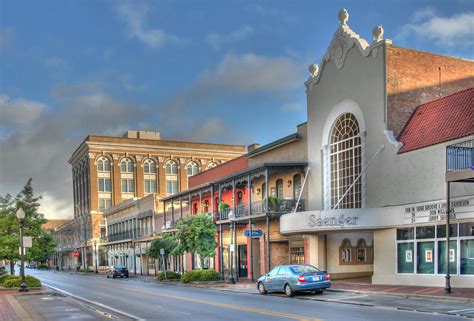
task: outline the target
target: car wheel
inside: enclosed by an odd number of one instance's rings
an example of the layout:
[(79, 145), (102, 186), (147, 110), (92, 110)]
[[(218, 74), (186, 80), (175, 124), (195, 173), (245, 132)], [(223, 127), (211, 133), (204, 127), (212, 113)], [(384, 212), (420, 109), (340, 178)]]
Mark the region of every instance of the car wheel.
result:
[(112, 278), (115, 279), (117, 277), (114, 275), (112, 275)]
[(294, 292), (290, 285), (288, 284), (286, 284), (284, 288), (284, 289), (286, 296), (290, 297), (294, 296)]
[(265, 288), (264, 284), (261, 282), (259, 282), (258, 286), (258, 290), (260, 294), (264, 295), (268, 292), (267, 291)]
[(322, 294), (324, 290), (325, 289), (315, 289), (317, 290), (313, 290), (312, 293), (315, 294)]
[(110, 278), (108, 274), (105, 276), (109, 279)]

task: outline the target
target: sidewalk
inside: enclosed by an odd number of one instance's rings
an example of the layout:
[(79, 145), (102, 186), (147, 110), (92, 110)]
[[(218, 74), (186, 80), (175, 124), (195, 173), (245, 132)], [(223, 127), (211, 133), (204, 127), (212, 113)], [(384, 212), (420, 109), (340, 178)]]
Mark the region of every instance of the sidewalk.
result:
[(18, 290), (0, 290), (0, 321), (41, 321), (59, 321), (68, 319), (81, 320), (129, 320), (129, 319), (106, 309), (87, 304), (68, 296), (63, 295), (48, 289), (31, 290), (27, 293), (19, 293)]

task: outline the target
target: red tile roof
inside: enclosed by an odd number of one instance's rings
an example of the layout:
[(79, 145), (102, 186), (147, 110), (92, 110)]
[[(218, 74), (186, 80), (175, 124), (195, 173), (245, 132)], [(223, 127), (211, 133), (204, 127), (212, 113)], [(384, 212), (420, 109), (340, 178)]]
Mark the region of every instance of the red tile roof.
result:
[(473, 102), (474, 94), (474, 87), (426, 103), (418, 106), (406, 124), (398, 138), (404, 145), (397, 153), (403, 153), (423, 148), (444, 142), (460, 138), (474, 134), (474, 106)]

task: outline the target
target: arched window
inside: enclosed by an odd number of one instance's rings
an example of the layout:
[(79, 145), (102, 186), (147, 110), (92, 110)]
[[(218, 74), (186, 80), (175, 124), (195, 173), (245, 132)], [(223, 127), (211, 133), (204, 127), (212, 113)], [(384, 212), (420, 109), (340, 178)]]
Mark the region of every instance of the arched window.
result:
[(156, 174), (156, 164), (153, 160), (149, 159), (148, 159), (144, 161), (144, 173), (151, 174)]
[(134, 171), (134, 165), (132, 161), (128, 158), (124, 158), (121, 162), (121, 172), (124, 173), (133, 173)]
[(297, 200), (301, 192), (301, 175), (299, 174), (295, 174), (293, 178), (293, 198)]
[[(331, 188), (331, 208), (360, 208), (362, 203), (361, 190), (361, 181), (360, 179), (351, 187), (361, 172), (361, 140), (359, 128), (357, 120), (353, 114), (349, 113), (345, 113), (337, 118), (331, 130), (330, 145), (330, 166)], [(340, 198), (347, 192), (342, 200)]]
[(276, 182), (276, 197), (282, 199), (283, 197), (283, 181), (282, 179), (278, 179)]
[(156, 164), (153, 160), (149, 159), (148, 159), (143, 162), (144, 173), (144, 190), (145, 194), (147, 194), (156, 193), (157, 189), (156, 178)]
[(267, 192), (266, 189), (266, 185), (267, 184), (263, 183), (261, 189), (262, 187), (262, 201), (265, 197), (266, 199), (267, 194), (266, 196)]
[(217, 164), (213, 162), (209, 162), (206, 167), (206, 169), (210, 169), (216, 167), (217, 165)]
[(166, 163), (165, 167), (166, 181), (166, 191), (167, 195), (169, 195), (174, 194), (178, 192), (178, 167), (177, 163), (171, 160), (170, 160)]
[(97, 166), (98, 172), (109, 172), (111, 171), (110, 160), (105, 157), (100, 157), (97, 162)]
[(188, 176), (192, 176), (198, 174), (199, 172), (199, 167), (197, 163), (195, 162), (189, 162), (187, 166), (187, 174)]

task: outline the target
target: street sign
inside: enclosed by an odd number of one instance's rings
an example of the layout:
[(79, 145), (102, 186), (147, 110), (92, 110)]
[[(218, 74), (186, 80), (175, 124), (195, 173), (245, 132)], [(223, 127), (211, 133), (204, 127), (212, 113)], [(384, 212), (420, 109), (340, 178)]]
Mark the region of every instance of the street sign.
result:
[(235, 247), (234, 244), (230, 244), (230, 252), (234, 252), (235, 251)]
[[(261, 230), (252, 230), (252, 237), (259, 237), (263, 235), (263, 231)], [(248, 237), (250, 236), (250, 232), (249, 230), (245, 230), (244, 233), (245, 236)]]
[(73, 256), (76, 257), (80, 256), (79, 255), (79, 252), (76, 250), (73, 251)]
[(165, 254), (165, 251), (162, 247), (160, 250), (160, 254), (163, 255)]
[(23, 246), (26, 248), (31, 248), (32, 246), (32, 237), (30, 236), (23, 236)]

